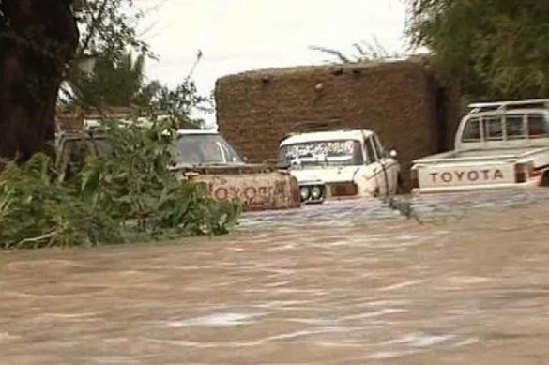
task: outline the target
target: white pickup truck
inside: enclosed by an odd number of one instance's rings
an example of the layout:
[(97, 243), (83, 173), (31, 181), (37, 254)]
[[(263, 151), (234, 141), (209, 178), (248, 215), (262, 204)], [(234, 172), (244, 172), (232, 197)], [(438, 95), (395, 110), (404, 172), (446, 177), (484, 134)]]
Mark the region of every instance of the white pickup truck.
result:
[(279, 151), (279, 161), (281, 166), (288, 166), (291, 174), (297, 178), (301, 201), (305, 204), (313, 204), (323, 202), (325, 198), (332, 198), (382, 196), (397, 193), (400, 183), (400, 165), (396, 159), (396, 152), (392, 150), (388, 152), (382, 147), (377, 135), (373, 130), (350, 130), (320, 131), (292, 135), (282, 141)]
[(455, 138), (455, 150), (415, 160), (411, 170), (411, 179), (414, 186), (414, 192), (424, 193), (460, 191), (516, 187), (549, 186), (549, 100), (523, 100), (469, 104), (470, 112), (463, 117)]

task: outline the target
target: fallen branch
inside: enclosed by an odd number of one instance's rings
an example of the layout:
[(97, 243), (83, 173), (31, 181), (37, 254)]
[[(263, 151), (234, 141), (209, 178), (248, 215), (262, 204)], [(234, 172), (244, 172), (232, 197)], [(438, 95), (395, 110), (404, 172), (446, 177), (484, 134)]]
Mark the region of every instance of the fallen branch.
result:
[(52, 232), (39, 236), (28, 238), (26, 238), (20, 241), (16, 246), (17, 249), (19, 249), (24, 245), (28, 243), (33, 243), (35, 244), (40, 241), (45, 239), (52, 238), (56, 235), (57, 231), (52, 231)]

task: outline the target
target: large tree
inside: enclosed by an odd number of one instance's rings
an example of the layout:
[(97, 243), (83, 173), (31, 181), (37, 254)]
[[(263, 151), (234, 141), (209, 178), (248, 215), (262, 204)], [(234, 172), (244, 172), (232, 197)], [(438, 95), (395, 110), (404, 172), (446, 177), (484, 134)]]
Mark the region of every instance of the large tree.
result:
[(549, 1), (543, 0), (410, 0), (408, 32), (414, 46), (423, 46), (433, 51), (437, 67), (445, 76), (460, 80), (463, 90), (469, 97), (478, 99), (523, 98), (549, 97)]
[(23, 160), (28, 159), (36, 151), (47, 149), (47, 143), (53, 141), (55, 129), (55, 110), (59, 87), (62, 81), (83, 57), (108, 52), (115, 53), (130, 46), (146, 53), (146, 45), (137, 40), (134, 21), (141, 15), (131, 10), (131, 0), (0, 0), (0, 156), (11, 158), (18, 156)]
[(71, 0), (0, 0), (0, 156), (12, 158), (18, 153), (23, 160), (29, 158), (33, 152), (45, 148), (45, 142), (53, 137), (55, 108), (58, 89), (63, 77), (63, 73), (67, 64), (71, 59), (78, 45), (79, 33), (71, 8)]

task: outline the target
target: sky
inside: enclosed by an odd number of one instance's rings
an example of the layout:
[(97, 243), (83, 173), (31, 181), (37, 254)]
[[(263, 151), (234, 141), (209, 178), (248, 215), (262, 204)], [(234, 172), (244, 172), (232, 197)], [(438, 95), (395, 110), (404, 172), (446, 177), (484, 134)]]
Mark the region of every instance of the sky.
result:
[[(375, 39), (389, 52), (405, 53), (406, 49), (406, 40), (404, 36), (405, 14), (405, 0), (137, 0), (137, 6), (146, 11), (146, 17), (140, 26), (143, 38), (149, 43), (158, 60), (149, 60), (147, 67), (147, 75), (150, 80), (156, 79), (171, 86), (181, 82), (189, 73), (199, 49), (204, 55), (192, 74), (200, 94), (209, 95), (213, 90), (217, 79), (226, 75), (242, 72), (251, 69), (321, 64), (335, 59), (326, 54), (311, 50), (309, 46), (320, 46), (341, 51), (350, 55), (356, 54), (353, 48), (354, 43), (371, 42)], [(215, 124), (215, 115), (205, 116), (209, 125)]]

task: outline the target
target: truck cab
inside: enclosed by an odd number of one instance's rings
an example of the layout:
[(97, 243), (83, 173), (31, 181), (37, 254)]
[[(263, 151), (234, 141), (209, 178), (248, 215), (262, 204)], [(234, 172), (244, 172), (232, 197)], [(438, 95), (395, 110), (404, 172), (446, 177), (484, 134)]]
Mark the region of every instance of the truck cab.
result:
[(279, 164), (287, 166), (291, 174), (297, 178), (302, 202), (308, 204), (321, 202), (328, 198), (379, 196), (397, 193), (399, 182), (400, 165), (396, 160), (396, 151), (387, 153), (380, 142), (377, 135), (373, 130), (350, 130), (322, 131), (296, 134), (283, 140), (279, 149)]
[(470, 104), (468, 113), (463, 117), (455, 137), (455, 150), (431, 156), (414, 161), (411, 171), (412, 182), (416, 185), (415, 191), (424, 192), (439, 192), (549, 185), (549, 174), (546, 170), (549, 166), (549, 100), (521, 100)]

